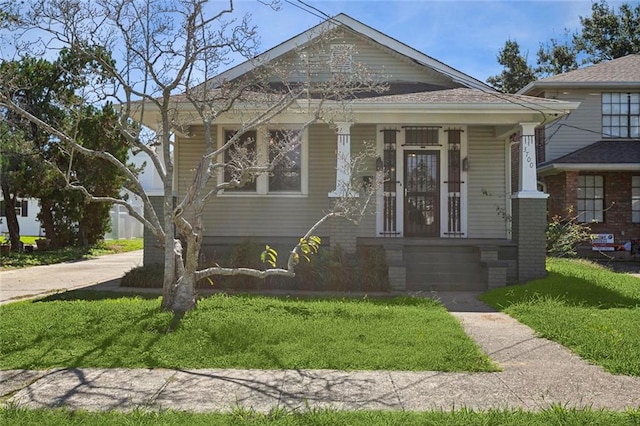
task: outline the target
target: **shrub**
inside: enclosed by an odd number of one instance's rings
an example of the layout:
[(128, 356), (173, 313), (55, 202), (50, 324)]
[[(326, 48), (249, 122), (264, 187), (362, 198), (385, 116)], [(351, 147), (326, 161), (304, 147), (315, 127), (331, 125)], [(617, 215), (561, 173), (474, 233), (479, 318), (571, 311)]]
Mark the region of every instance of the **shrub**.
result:
[(123, 287), (152, 288), (162, 288), (164, 271), (163, 270), (163, 266), (158, 264), (143, 266), (136, 267), (125, 273), (120, 284)]
[[(583, 241), (588, 240), (590, 231), (590, 226), (577, 222), (576, 217), (571, 216), (564, 219), (556, 214), (547, 225), (546, 236), (546, 248), (548, 255), (556, 257), (572, 257), (576, 255), (576, 245)], [(567, 213), (571, 213), (570, 209)]]

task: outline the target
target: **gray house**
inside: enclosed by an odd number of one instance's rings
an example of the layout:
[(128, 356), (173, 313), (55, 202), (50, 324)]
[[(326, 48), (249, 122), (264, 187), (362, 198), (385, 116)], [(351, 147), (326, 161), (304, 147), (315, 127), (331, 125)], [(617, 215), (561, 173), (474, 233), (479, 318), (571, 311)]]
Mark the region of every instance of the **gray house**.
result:
[[(205, 256), (248, 237), (274, 245), (297, 241), (336, 197), (344, 196), (341, 184), (352, 179), (341, 165), (344, 159), (362, 150), (365, 142), (375, 143), (378, 158), (370, 161), (364, 175), (375, 176), (383, 165), (386, 181), (378, 192), (374, 210), (358, 227), (337, 220), (322, 226), (318, 233), (326, 247), (340, 244), (344, 250), (352, 252), (360, 246), (379, 246), (385, 249), (392, 289), (413, 291), (483, 289), (545, 275), (545, 252), (546, 194), (537, 191), (535, 169), (528, 166), (535, 162), (534, 129), (546, 121), (558, 119), (578, 106), (575, 102), (502, 94), (480, 81), (426, 55), (346, 15), (341, 14), (263, 53), (260, 57), (227, 70), (215, 79), (222, 81), (241, 78), (263, 60), (286, 60), (292, 63), (305, 60), (304, 48), (322, 33), (334, 33), (324, 64), (326, 74), (351, 72), (349, 64), (359, 63), (383, 75), (390, 89), (386, 92), (364, 94), (350, 103), (349, 121), (336, 122), (334, 127), (317, 122), (301, 131), (302, 145), (295, 161), (300, 176), (294, 180), (260, 175), (253, 186), (219, 195), (206, 209)], [(194, 123), (188, 137), (175, 134), (176, 197), (183, 197), (204, 149), (203, 127)], [(511, 194), (510, 147), (514, 133), (522, 142), (519, 154), (523, 159), (518, 192)], [(220, 144), (237, 125), (239, 118), (231, 113), (219, 116), (210, 128)], [(267, 127), (270, 132), (300, 127), (306, 118), (293, 114), (285, 114)], [(162, 261), (153, 240), (145, 241), (145, 263)], [(269, 143), (259, 133), (250, 135), (256, 142), (258, 152)], [(191, 107), (185, 102), (180, 108), (187, 117)], [(155, 117), (147, 113), (146, 124), (152, 127)]]
[(576, 216), (578, 221), (589, 224), (593, 233), (613, 236), (613, 246), (621, 247), (626, 241), (628, 249), (630, 242), (640, 240), (640, 55), (635, 54), (533, 82), (523, 89), (519, 93), (543, 98), (579, 102), (579, 108), (564, 118), (546, 126), (540, 146), (537, 171), (540, 180), (549, 194), (549, 216)]

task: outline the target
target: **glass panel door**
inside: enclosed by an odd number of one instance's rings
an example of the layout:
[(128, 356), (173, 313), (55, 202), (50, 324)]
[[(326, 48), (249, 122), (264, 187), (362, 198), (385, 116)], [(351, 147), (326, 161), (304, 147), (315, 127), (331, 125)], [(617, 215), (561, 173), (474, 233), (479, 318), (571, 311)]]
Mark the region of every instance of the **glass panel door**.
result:
[(404, 151), (404, 184), (405, 188), (404, 205), (404, 235), (408, 237), (414, 236), (433, 237), (439, 237), (439, 151)]

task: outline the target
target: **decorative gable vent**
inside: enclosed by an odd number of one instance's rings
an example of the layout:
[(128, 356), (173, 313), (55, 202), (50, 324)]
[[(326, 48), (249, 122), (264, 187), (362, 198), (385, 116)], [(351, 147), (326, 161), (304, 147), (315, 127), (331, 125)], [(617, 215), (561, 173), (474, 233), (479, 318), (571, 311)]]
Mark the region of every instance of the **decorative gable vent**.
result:
[(331, 72), (336, 73), (350, 73), (352, 70), (352, 58), (354, 47), (354, 45), (350, 44), (337, 44), (331, 45), (330, 58), (330, 66)]

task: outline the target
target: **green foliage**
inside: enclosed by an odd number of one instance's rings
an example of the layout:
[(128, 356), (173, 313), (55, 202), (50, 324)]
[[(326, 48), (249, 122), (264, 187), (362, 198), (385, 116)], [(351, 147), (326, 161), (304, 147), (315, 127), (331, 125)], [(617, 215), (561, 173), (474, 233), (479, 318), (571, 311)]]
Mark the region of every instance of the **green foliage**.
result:
[(556, 215), (548, 222), (546, 232), (546, 250), (548, 255), (556, 257), (572, 257), (576, 255), (576, 245), (589, 239), (590, 227), (587, 225), (577, 222), (576, 217), (571, 216), (572, 211), (569, 211), (569, 216), (564, 218)]
[(552, 38), (547, 42), (541, 43), (537, 55), (537, 65), (534, 70), (527, 64), (527, 57), (520, 54), (519, 45), (515, 41), (507, 40), (504, 47), (499, 51), (498, 62), (505, 67), (500, 75), (490, 77), (487, 81), (503, 92), (513, 93), (537, 78), (546, 77), (575, 70), (581, 65), (591, 64), (640, 53), (640, 5), (629, 3), (622, 3), (617, 10), (609, 6), (605, 0), (592, 2), (592, 12), (590, 16), (580, 16), (581, 27), (572, 34), (569, 29), (561, 40)]
[[(40, 219), (54, 247), (78, 243), (85, 246), (94, 245), (109, 229), (109, 203), (87, 203), (81, 193), (66, 188), (66, 180), (75, 185), (84, 185), (92, 195), (117, 198), (125, 181), (121, 171), (104, 159), (87, 157), (72, 149), (62, 140), (51, 134), (46, 127), (34, 124), (8, 108), (0, 108), (0, 114), (6, 124), (1, 129), (5, 139), (11, 139), (11, 145), (4, 149), (3, 184), (9, 185), (2, 190), (16, 196), (38, 198), (41, 202)], [(97, 62), (90, 60), (86, 53), (64, 48), (54, 62), (27, 56), (18, 61), (4, 61), (0, 66), (0, 93), (55, 129), (73, 134), (77, 142), (87, 148), (108, 152), (123, 163), (127, 160), (128, 146), (116, 127), (118, 115), (109, 103), (100, 108), (78, 105), (77, 91), (95, 82), (89, 79), (88, 74), (103, 75)], [(94, 48), (96, 55), (110, 63), (109, 55), (101, 48)]]
[(274, 269), (277, 265), (277, 256), (278, 254), (276, 250), (268, 245), (266, 245), (264, 250), (261, 254), (261, 259), (262, 263), (268, 263)]
[(531, 327), (542, 336), (558, 342), (590, 361), (602, 366), (611, 373), (640, 376), (640, 328), (640, 286), (636, 277), (614, 272), (587, 261), (551, 258), (546, 265), (550, 273), (546, 278), (532, 281), (524, 285), (514, 286), (493, 290), (482, 296), (483, 300), (500, 309)]
[(133, 268), (125, 273), (120, 282), (120, 287), (151, 288), (162, 288), (163, 281), (164, 269), (162, 265), (153, 264), (155, 265), (146, 265)]
[(552, 38), (546, 45), (541, 44), (537, 54), (537, 66), (534, 71), (538, 77), (543, 77), (556, 75), (572, 71), (578, 68), (577, 51), (573, 44), (566, 41), (562, 42)]
[(146, 300), (108, 293), (109, 300), (82, 300), (96, 292), (85, 291), (60, 294), (42, 301), (20, 302), (0, 306), (0, 368), (40, 369), (54, 367), (248, 368), (271, 369), (306, 368), (316, 369), (377, 370), (495, 371), (495, 367), (464, 332), (458, 322), (441, 306), (432, 300), (419, 298), (298, 300), (287, 298), (247, 297), (219, 295), (199, 300), (198, 309), (186, 313), (172, 332), (167, 332), (173, 321), (173, 314), (160, 310), (160, 299)]
[(609, 7), (605, 0), (592, 3), (592, 15), (587, 17), (580, 17), (582, 29), (574, 38), (574, 44), (577, 50), (587, 54), (586, 62), (596, 63), (617, 58), (636, 53), (640, 53), (640, 3), (633, 6), (629, 3), (620, 4), (617, 13), (614, 7)]
[(64, 408), (44, 409), (30, 409), (13, 406), (0, 408), (0, 418), (5, 424), (18, 425), (76, 426), (109, 425), (136, 425), (141, 426), (174, 425), (206, 426), (215, 425), (269, 425), (292, 426), (300, 425), (407, 426), (437, 425), (446, 426), (485, 426), (490, 425), (513, 426), (545, 426), (552, 425), (575, 426), (628, 426), (637, 425), (640, 415), (640, 410), (628, 410), (624, 412), (615, 412), (588, 408), (576, 409), (554, 406), (536, 411), (493, 409), (478, 411), (469, 409), (445, 410), (435, 410), (424, 412), (398, 411), (374, 411), (368, 410), (346, 411), (325, 408), (298, 410), (275, 409), (267, 413), (262, 413), (251, 409), (239, 408), (227, 413), (214, 412), (206, 413), (195, 413), (183, 411), (158, 411), (146, 410), (94, 412)]
[(509, 39), (505, 43), (504, 47), (500, 50), (497, 57), (498, 63), (504, 66), (504, 68), (500, 75), (488, 77), (487, 81), (497, 89), (504, 93), (514, 93), (524, 87), (529, 83), (535, 80), (535, 75), (532, 69), (527, 63), (527, 58), (521, 54), (519, 44), (515, 41)]

